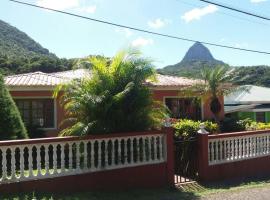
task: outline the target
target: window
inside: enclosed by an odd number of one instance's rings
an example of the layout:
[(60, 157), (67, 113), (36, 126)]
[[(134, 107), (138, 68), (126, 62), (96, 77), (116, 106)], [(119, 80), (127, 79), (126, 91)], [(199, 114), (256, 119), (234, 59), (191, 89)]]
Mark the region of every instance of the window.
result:
[(256, 120), (257, 122), (261, 122), (265, 123), (266, 122), (265, 113), (266, 112), (256, 112)]
[(36, 126), (44, 128), (54, 128), (55, 124), (54, 123), (54, 100), (52, 99), (15, 99), (15, 101), (21, 114), (23, 120), (27, 127), (28, 126)]
[(201, 120), (201, 109), (200, 100), (196, 98), (166, 98), (165, 101), (166, 106), (168, 107), (171, 112), (171, 117), (176, 118), (184, 119), (184, 118), (188, 119), (197, 120)]

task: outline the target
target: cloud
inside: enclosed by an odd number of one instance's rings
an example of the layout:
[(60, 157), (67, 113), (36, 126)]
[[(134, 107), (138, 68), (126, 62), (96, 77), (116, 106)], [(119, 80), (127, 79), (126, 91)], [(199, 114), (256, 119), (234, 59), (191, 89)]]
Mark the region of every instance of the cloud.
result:
[(94, 5), (92, 6), (87, 6), (78, 8), (78, 11), (84, 13), (88, 13), (92, 14), (96, 12), (96, 6)]
[(38, 0), (36, 4), (39, 6), (40, 6), (53, 9), (60, 10), (65, 10), (73, 8), (79, 7), (79, 0)]
[(163, 20), (159, 18), (156, 19), (151, 21), (148, 21), (148, 26), (155, 29), (158, 29), (164, 27), (167, 23), (168, 25), (168, 20)]
[(37, 0), (36, 4), (39, 6), (40, 6), (57, 10), (62, 10), (60, 11), (66, 10), (73, 9), (76, 11), (83, 13), (95, 13), (96, 9), (96, 6), (94, 5), (88, 6), (90, 5), (80, 5), (82, 4), (81, 0)]
[(195, 8), (187, 12), (182, 16), (180, 17), (187, 23), (188, 23), (194, 20), (200, 20), (201, 18), (202, 17), (208, 14), (210, 14), (216, 12), (218, 9), (218, 7), (214, 5), (210, 4), (210, 5), (200, 8)]
[(127, 38), (133, 35), (133, 32), (130, 30), (126, 28), (119, 28), (115, 29), (116, 32), (122, 34), (124, 34)]
[(134, 47), (141, 47), (149, 45), (152, 45), (154, 43), (153, 39), (149, 38), (148, 39), (146, 38), (140, 37), (132, 41), (131, 45)]
[(268, 0), (250, 0), (251, 3), (259, 3), (267, 1)]
[(248, 43), (244, 42), (240, 43), (238, 43), (234, 44), (234, 47), (239, 48), (248, 48), (249, 47)]

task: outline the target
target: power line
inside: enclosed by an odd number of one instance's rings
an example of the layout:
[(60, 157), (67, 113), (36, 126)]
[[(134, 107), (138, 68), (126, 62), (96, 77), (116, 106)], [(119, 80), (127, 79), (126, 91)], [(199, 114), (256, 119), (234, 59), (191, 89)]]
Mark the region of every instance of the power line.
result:
[[(251, 23), (263, 25), (266, 27), (270, 28), (269, 24), (261, 22), (255, 21), (245, 18), (233, 15), (230, 14), (225, 12), (221, 12), (219, 9), (217, 14), (224, 15), (234, 18), (236, 18), (243, 21), (247, 21)], [(188, 2), (186, 2), (182, 0), (176, 0), (180, 3), (182, 3), (192, 7), (197, 6), (202, 6), (200, 5)]]
[(130, 26), (126, 25), (119, 24), (112, 22), (107, 21), (93, 18), (88, 17), (72, 13), (58, 10), (50, 8), (40, 6), (29, 3), (24, 2), (15, 0), (9, 0), (9, 1), (29, 6), (52, 11), (59, 13), (65, 14), (71, 16), (80, 18), (96, 22), (109, 25), (132, 30), (149, 34), (160, 36), (168, 38), (174, 39), (191, 42), (198, 42), (203, 44), (208, 45), (225, 48), (230, 49), (243, 51), (255, 53), (264, 54), (270, 55), (270, 52), (257, 50), (242, 48), (225, 45), (197, 40), (181, 37), (173, 35), (165, 34), (160, 33), (142, 29), (140, 28)]
[(238, 12), (244, 14), (254, 17), (255, 17), (266, 20), (270, 21), (270, 18), (268, 17), (267, 17), (260, 15), (247, 11), (242, 10), (235, 8), (234, 8), (231, 6), (229, 6), (219, 3), (207, 0), (199, 0), (199, 1), (211, 4), (227, 9)]

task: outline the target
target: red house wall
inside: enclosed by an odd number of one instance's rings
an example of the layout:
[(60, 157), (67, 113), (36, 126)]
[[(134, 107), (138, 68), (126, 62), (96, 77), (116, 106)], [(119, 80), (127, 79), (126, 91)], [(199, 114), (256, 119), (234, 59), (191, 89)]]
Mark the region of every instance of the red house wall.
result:
[[(41, 97), (51, 97), (52, 99), (53, 92), (51, 91), (10, 91), (11, 94), (14, 99), (19, 98), (31, 98), (36, 97), (34, 98)], [(46, 130), (46, 135), (49, 137), (57, 136), (59, 132), (61, 129), (59, 126), (61, 122), (64, 118), (64, 111), (62, 107), (59, 103), (59, 97), (56, 101), (56, 118), (57, 116), (56, 123), (56, 129), (52, 129)]]
[[(167, 97), (173, 97), (171, 96), (179, 97), (183, 96), (180, 91), (174, 90), (153, 90), (153, 97), (154, 99), (159, 101), (164, 102), (164, 98)], [(207, 99), (203, 101), (203, 105), (202, 109), (203, 115), (203, 119), (213, 119), (213, 115), (210, 109), (209, 103), (210, 99)], [(222, 95), (221, 97), (219, 97), (220, 102), (222, 107), (222, 109), (219, 115), (219, 118), (222, 119), (224, 118), (224, 99)]]
[[(10, 91), (11, 95), (15, 98), (19, 98), (24, 97), (22, 98), (30, 97), (28, 98), (37, 97), (52, 97), (53, 92), (51, 91)], [(56, 124), (57, 129), (51, 129), (46, 131), (46, 135), (49, 137), (57, 136), (61, 128), (59, 126), (61, 122), (64, 118), (64, 111), (62, 107), (59, 103), (59, 97), (56, 102), (57, 124)], [(165, 97), (172, 96), (181, 96), (180, 92), (176, 90), (153, 90), (153, 97), (155, 100), (163, 102)], [(204, 119), (212, 119), (213, 115), (210, 109), (208, 100), (204, 101), (202, 110)], [(224, 116), (224, 101), (223, 96), (219, 98), (222, 105), (222, 110), (220, 114), (220, 118), (221, 120)]]

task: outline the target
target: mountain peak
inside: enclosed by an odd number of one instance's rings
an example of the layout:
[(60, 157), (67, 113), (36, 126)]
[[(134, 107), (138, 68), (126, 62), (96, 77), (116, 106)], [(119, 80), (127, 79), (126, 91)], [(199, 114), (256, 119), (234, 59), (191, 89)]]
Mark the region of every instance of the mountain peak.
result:
[(204, 46), (204, 45), (199, 42), (197, 42), (191, 46), (185, 55), (181, 62), (196, 61), (215, 61), (215, 60), (208, 48)]

